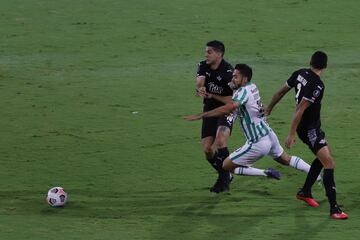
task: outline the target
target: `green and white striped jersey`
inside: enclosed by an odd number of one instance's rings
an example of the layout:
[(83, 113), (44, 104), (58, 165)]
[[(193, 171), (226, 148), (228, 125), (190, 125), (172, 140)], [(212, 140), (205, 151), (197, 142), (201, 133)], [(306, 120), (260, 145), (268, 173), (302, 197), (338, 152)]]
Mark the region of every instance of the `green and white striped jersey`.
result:
[(249, 81), (246, 85), (238, 89), (233, 95), (232, 100), (241, 103), (240, 107), (237, 109), (237, 113), (240, 118), (240, 123), (247, 141), (252, 142), (256, 142), (262, 137), (268, 135), (271, 129), (267, 123), (264, 115), (264, 111), (260, 96), (259, 91), (256, 85), (250, 82)]

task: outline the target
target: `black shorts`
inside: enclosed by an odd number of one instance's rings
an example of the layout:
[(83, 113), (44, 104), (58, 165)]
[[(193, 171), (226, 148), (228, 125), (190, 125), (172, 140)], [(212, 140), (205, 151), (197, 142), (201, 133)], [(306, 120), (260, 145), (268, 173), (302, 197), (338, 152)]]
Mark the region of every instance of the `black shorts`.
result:
[(316, 154), (322, 147), (327, 146), (327, 143), (325, 139), (325, 134), (320, 128), (316, 128), (314, 129), (298, 129), (297, 132), (300, 139), (306, 144), (307, 144), (311, 151), (316, 155)]
[(214, 117), (208, 118), (203, 118), (202, 124), (202, 128), (201, 137), (203, 138), (211, 136), (215, 137), (219, 126), (225, 126), (229, 128), (231, 132), (233, 123), (234, 122), (236, 118), (236, 114), (230, 114), (229, 116), (225, 117), (220, 117), (212, 118)]

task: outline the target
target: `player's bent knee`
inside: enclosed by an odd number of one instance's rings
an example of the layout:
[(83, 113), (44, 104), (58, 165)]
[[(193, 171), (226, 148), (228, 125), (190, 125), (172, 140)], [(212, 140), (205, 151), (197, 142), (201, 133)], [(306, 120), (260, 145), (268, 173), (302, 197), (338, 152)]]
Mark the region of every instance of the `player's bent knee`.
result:
[(227, 147), (227, 139), (221, 138), (220, 139), (216, 139), (215, 143), (214, 144), (214, 145), (217, 149)]
[(225, 135), (220, 134), (219, 136), (218, 134), (215, 140), (214, 145), (216, 148), (222, 148), (227, 147), (227, 140), (229, 136), (230, 135)]
[(217, 135), (229, 135), (230, 133), (230, 128), (226, 126), (219, 126), (217, 130)]
[(212, 147), (210, 146), (204, 146), (203, 149), (203, 153), (204, 151), (205, 155), (208, 155), (206, 156), (212, 155)]
[(213, 152), (212, 145), (214, 141), (214, 138), (212, 137), (207, 137), (202, 139), (202, 148), (204, 153), (208, 156), (208, 155), (212, 155)]
[(332, 156), (330, 150), (328, 146), (324, 146), (326, 147), (323, 147), (318, 151), (316, 155), (319, 160), (320, 160), (322, 164), (325, 169), (334, 169), (335, 167), (335, 161)]
[(227, 171), (231, 171), (237, 166), (228, 158), (226, 158), (223, 163), (223, 164), (222, 168)]
[(323, 162), (323, 167), (326, 169), (335, 169), (335, 163), (333, 159), (332, 159), (328, 161), (324, 163)]
[(203, 147), (203, 151), (207, 158), (212, 157), (213, 153), (212, 145), (211, 145), (209, 141), (209, 143), (203, 142), (202, 149)]

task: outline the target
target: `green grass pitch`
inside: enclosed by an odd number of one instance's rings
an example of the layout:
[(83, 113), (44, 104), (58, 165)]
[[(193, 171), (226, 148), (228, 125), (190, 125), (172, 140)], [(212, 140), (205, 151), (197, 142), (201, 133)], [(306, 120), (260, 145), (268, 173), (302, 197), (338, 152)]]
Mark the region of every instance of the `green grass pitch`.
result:
[[(288, 239), (303, 240), (358, 239), (360, 232), (359, 192), (360, 188), (358, 170), (360, 166), (359, 141), (360, 118), (359, 114), (360, 42), (359, 1), (313, 0), (283, 0), (273, 1), (257, 0), (225, 1), (205, 0), (136, 0), (132, 1), (118, 0), (58, 0), (1, 0), (0, 6), (0, 239), (100, 239), (197, 239), (201, 240), (222, 239)], [(295, 194), (305, 179), (305, 174), (280, 166), (269, 158), (259, 161), (257, 167), (274, 167), (282, 172), (284, 178), (280, 181), (251, 177), (235, 177), (230, 194), (211, 195), (207, 189), (214, 182), (216, 175), (208, 165), (202, 154), (200, 142), (200, 122), (185, 122), (181, 116), (201, 111), (201, 101), (194, 96), (194, 80), (197, 63), (203, 59), (204, 42), (215, 39), (224, 41), (227, 51), (224, 57), (232, 63), (245, 62), (254, 68), (253, 80), (259, 87), (264, 103), (268, 103), (272, 95), (295, 69), (307, 66), (311, 54), (320, 48), (329, 54), (329, 67), (323, 77), (326, 87), (322, 113), (323, 126), (337, 163), (335, 174), (339, 201), (350, 216), (348, 221), (329, 220), (327, 199), (321, 186), (314, 186), (314, 194), (322, 205), (316, 209), (311, 209), (295, 199)], [(294, 108), (293, 92), (276, 107), (269, 119), (270, 124), (283, 143), (287, 133)], [(43, 199), (50, 186), (63, 186), (69, 195), (68, 205), (62, 209), (50, 208)], [(307, 147), (299, 142), (290, 152), (310, 162), (314, 159)], [(231, 150), (241, 146), (245, 140), (237, 125), (229, 142)]]

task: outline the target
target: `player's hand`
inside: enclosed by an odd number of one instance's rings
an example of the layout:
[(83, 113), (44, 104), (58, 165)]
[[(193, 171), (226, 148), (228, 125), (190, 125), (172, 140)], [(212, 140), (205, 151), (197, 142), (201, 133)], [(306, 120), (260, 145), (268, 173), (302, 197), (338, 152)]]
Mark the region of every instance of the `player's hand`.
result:
[(211, 99), (210, 98), (214, 97), (213, 96), (213, 94), (211, 93), (207, 93), (206, 91), (205, 98)]
[(198, 120), (202, 118), (201, 115), (197, 114), (196, 115), (192, 115), (186, 116), (185, 115), (184, 120), (191, 121), (193, 121)]
[(197, 89), (196, 90), (196, 95), (204, 98), (206, 95), (206, 87), (201, 87)]
[(285, 146), (289, 149), (293, 146), (294, 146), (296, 142), (295, 140), (295, 136), (291, 135), (288, 135), (286, 140), (285, 142)]
[(271, 113), (272, 109), (267, 106), (264, 107), (264, 112), (265, 116), (269, 116)]

